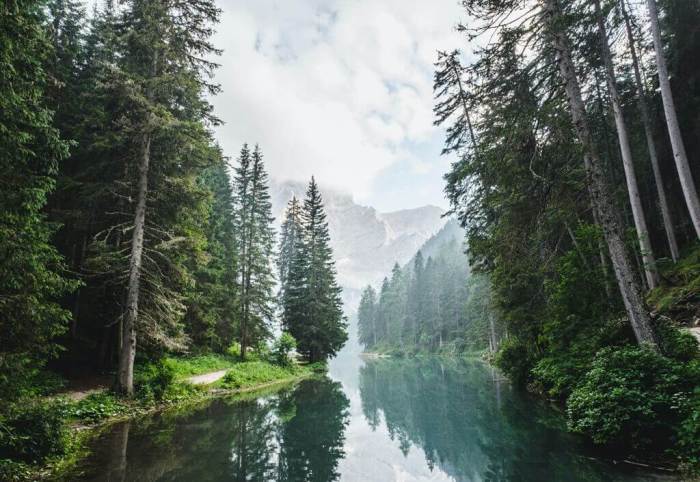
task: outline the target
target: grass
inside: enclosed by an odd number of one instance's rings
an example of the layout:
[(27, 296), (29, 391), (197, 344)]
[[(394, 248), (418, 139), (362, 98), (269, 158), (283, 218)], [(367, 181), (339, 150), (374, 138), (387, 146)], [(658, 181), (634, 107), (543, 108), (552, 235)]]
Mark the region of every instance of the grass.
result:
[(239, 363), (237, 359), (232, 356), (213, 354), (206, 354), (197, 356), (184, 358), (172, 357), (166, 357), (165, 362), (169, 364), (174, 370), (175, 378), (179, 380), (193, 376), (232, 368)]
[(293, 364), (289, 366), (279, 366), (263, 361), (251, 361), (239, 363), (230, 368), (225, 376), (217, 385), (222, 388), (227, 389), (244, 389), (276, 381), (303, 376), (311, 373), (313, 368), (308, 366)]

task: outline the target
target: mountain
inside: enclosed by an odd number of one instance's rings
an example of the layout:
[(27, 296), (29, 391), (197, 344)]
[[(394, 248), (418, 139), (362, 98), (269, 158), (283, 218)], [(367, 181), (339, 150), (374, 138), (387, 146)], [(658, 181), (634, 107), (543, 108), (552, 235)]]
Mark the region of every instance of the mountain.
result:
[[(402, 265), (408, 262), (422, 245), (442, 228), (446, 222), (442, 217), (444, 212), (440, 207), (426, 206), (386, 213), (379, 212), (374, 208), (357, 204), (349, 194), (321, 187), (322, 193), (328, 218), (331, 242), (337, 264), (339, 284), (344, 288), (344, 299), (348, 308), (353, 310), (359, 298), (359, 291), (368, 284), (378, 284), (384, 275), (389, 272), (396, 261)], [(294, 196), (303, 200), (307, 184), (298, 182), (273, 182), (271, 186), (273, 213), (279, 224), (282, 218), (287, 202)]]
[[(419, 248), (424, 259), (437, 256), (440, 248), (454, 241), (461, 246), (461, 251), (465, 251), (464, 239), (465, 235), (463, 228), (459, 224), (457, 220), (453, 218), (448, 220), (438, 232), (425, 241), (425, 243)], [(412, 265), (415, 258), (415, 253), (406, 265)], [(465, 254), (465, 260), (467, 259)]]

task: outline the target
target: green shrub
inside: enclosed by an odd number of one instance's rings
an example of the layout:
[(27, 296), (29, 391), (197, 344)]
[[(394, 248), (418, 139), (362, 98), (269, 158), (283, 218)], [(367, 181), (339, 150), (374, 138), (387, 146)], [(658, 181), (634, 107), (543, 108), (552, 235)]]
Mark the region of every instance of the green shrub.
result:
[(289, 354), (296, 349), (297, 345), (295, 338), (287, 332), (283, 332), (279, 338), (275, 343), (272, 353), (272, 359), (275, 364), (282, 366), (290, 366), (293, 362)]
[(675, 449), (675, 453), (681, 461), (681, 467), (687, 471), (696, 474), (700, 472), (700, 387), (696, 387), (692, 396), (684, 417), (677, 429), (677, 443)]
[(507, 374), (514, 383), (520, 385), (524, 385), (528, 382), (532, 365), (532, 361), (526, 345), (514, 337), (506, 339), (502, 342), (495, 359), (496, 365)]
[(658, 452), (671, 446), (674, 432), (684, 414), (690, 411), (690, 388), (699, 381), (698, 371), (689, 369), (688, 365), (665, 357), (647, 348), (634, 346), (603, 348), (596, 356), (590, 369), (572, 393), (566, 406), (571, 430), (589, 435), (595, 443), (611, 445), (624, 450), (640, 450), (653, 449)]
[(681, 330), (674, 326), (671, 321), (662, 317), (656, 320), (654, 328), (662, 353), (671, 358), (681, 361), (690, 361), (699, 357), (698, 341), (689, 333)]
[(162, 359), (155, 363), (150, 363), (140, 366), (135, 374), (135, 387), (138, 398), (145, 400), (162, 401), (169, 385), (172, 385), (175, 379), (175, 369), (170, 361), (166, 359)]
[(28, 404), (17, 404), (10, 408), (0, 421), (0, 459), (11, 459), (15, 461), (30, 463), (40, 463), (52, 456), (65, 454), (69, 439), (65, 420), (66, 402), (62, 400), (49, 401), (35, 402)]
[(314, 373), (319, 373), (317, 374), (326, 373), (328, 369), (328, 366), (326, 362), (322, 361), (319, 361), (308, 365), (307, 368), (311, 370)]
[(162, 400), (170, 403), (181, 401), (188, 400), (199, 395), (204, 391), (207, 391), (205, 387), (184, 382), (175, 382), (167, 387), (162, 397)]
[(90, 395), (76, 403), (68, 409), (68, 415), (87, 423), (95, 423), (105, 419), (126, 413), (127, 407), (116, 398), (112, 393), (106, 392), (99, 392)]
[(21, 481), (29, 480), (31, 473), (30, 468), (27, 464), (7, 459), (0, 459), (0, 480), (8, 482)]

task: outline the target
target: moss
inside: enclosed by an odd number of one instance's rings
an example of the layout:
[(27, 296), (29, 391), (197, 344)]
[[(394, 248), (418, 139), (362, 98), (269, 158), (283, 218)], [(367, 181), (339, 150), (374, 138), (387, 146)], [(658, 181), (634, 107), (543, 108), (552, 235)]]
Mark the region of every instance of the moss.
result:
[(651, 291), (648, 297), (649, 304), (656, 312), (669, 316), (678, 322), (691, 322), (700, 308), (700, 246), (696, 246), (691, 250), (676, 264), (668, 263), (662, 267), (661, 272), (663, 282), (661, 286)]

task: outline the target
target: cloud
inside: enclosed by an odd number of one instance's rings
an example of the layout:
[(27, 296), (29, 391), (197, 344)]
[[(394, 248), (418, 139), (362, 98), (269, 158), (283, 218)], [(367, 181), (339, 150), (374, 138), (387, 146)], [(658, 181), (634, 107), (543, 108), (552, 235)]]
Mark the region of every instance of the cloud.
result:
[(219, 3), (224, 12), (214, 43), (224, 50), (216, 78), (224, 91), (212, 100), (217, 114), (226, 124), (217, 130), (217, 137), (228, 156), (235, 157), (243, 142), (261, 144), (272, 177), (279, 179), (306, 180), (312, 173), (325, 185), (351, 192), (361, 199), (375, 199), (382, 187), (380, 179), (391, 179), (387, 172), (404, 169), (426, 174), (422, 181), (438, 193), (443, 189), (439, 171), (430, 167), (436, 163), (445, 165), (433, 150), (415, 149), (422, 144), (433, 144), (441, 134), (432, 124), (432, 65), (438, 49), (453, 49), (465, 41), (452, 30), (462, 14), (457, 0), (227, 0)]

